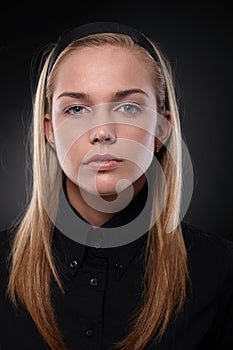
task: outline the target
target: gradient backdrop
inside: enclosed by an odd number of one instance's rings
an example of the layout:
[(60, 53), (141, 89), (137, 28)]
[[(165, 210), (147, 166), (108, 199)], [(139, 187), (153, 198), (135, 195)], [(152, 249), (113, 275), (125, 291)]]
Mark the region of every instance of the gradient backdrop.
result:
[(56, 41), (60, 32), (70, 27), (89, 21), (98, 21), (103, 20), (124, 22), (136, 27), (156, 41), (169, 59), (173, 69), (181, 117), (182, 134), (190, 153), (194, 170), (195, 184), (191, 202), (185, 217), (187, 221), (204, 230), (233, 239), (232, 221), (233, 213), (233, 188), (232, 183), (233, 173), (232, 160), (233, 120), (232, 103), (233, 99), (232, 78), (233, 51), (232, 47), (232, 20), (230, 8), (224, 2), (201, 6), (196, 3), (184, 5), (157, 2), (154, 6), (143, 7), (142, 5), (119, 5), (115, 9), (112, 3), (103, 8), (91, 9), (90, 4), (65, 8), (63, 16), (14, 16), (2, 12), (2, 17), (7, 24), (1, 25), (0, 42), (0, 85), (1, 107), (0, 136), (0, 200), (1, 204), (0, 217), (0, 230), (4, 229), (22, 210), (26, 201), (26, 171), (25, 139), (31, 114), (30, 68), (35, 56), (44, 45)]

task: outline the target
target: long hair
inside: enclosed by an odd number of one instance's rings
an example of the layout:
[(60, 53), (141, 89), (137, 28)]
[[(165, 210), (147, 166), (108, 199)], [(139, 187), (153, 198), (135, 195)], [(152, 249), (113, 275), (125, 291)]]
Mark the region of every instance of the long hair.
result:
[[(146, 50), (135, 44), (131, 38), (125, 35), (117, 34), (94, 34), (78, 40), (72, 43), (61, 53), (54, 66), (46, 85), (46, 73), (51, 53), (47, 58), (40, 75), (33, 104), (33, 117), (29, 134), (33, 181), (29, 199), (25, 212), (19, 222), (11, 226), (15, 233), (9, 258), (11, 269), (7, 291), (13, 306), (18, 310), (20, 303), (27, 309), (43, 338), (52, 350), (67, 350), (57, 323), (51, 298), (51, 281), (52, 275), (63, 294), (64, 290), (57, 271), (52, 248), (54, 225), (45, 208), (43, 201), (45, 192), (51, 202), (55, 213), (62, 182), (62, 171), (57, 158), (56, 153), (52, 147), (46, 147), (47, 143), (44, 127), (44, 116), (51, 107), (51, 99), (54, 77), (59, 65), (67, 54), (84, 46), (90, 46), (113, 45), (127, 48), (144, 60), (151, 71), (158, 105), (161, 114), (164, 108), (165, 90), (166, 86), (173, 127), (167, 146), (174, 151), (172, 158), (166, 147), (162, 147), (157, 156), (166, 180), (167, 194), (163, 208), (154, 225), (149, 229), (144, 260), (145, 268), (143, 283), (143, 295), (142, 302), (129, 320), (131, 328), (127, 336), (114, 346), (123, 350), (141, 350), (154, 338), (158, 343), (169, 324), (181, 311), (185, 301), (189, 276), (187, 264), (187, 254), (179, 219), (182, 184), (182, 157), (180, 124), (173, 79), (170, 66), (159, 48), (151, 40), (160, 60), (160, 64), (156, 63)], [(156, 191), (153, 196), (151, 215), (152, 221), (157, 210)], [(169, 234), (165, 233), (169, 220), (175, 228)]]

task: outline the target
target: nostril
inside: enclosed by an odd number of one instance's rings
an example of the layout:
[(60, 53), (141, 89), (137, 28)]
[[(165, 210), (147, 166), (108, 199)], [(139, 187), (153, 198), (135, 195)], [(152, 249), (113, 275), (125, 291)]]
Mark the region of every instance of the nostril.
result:
[(105, 134), (107, 133), (103, 133), (97, 134), (97, 132), (94, 136), (93, 134), (93, 139), (91, 136), (91, 141), (93, 144), (96, 143), (111, 143), (115, 142), (115, 136), (110, 134), (111, 133)]

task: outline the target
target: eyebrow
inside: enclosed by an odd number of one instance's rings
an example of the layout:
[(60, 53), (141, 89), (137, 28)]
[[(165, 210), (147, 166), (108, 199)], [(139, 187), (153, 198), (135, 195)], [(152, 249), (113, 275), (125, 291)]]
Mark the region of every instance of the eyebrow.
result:
[(140, 89), (131, 89), (127, 90), (119, 91), (115, 93), (115, 97), (116, 97), (120, 98), (128, 96), (132, 94), (139, 93), (146, 95), (148, 97), (149, 97), (147, 93), (144, 91)]
[[(130, 89), (126, 90), (118, 91), (117, 92), (113, 94), (114, 98), (119, 99), (119, 98), (123, 98), (137, 93), (143, 94), (148, 97), (149, 97), (147, 93), (141, 89), (135, 88), (134, 89)], [(64, 92), (58, 96), (57, 99), (58, 99), (65, 96), (68, 97), (70, 97), (78, 99), (90, 99), (90, 95), (82, 92)]]

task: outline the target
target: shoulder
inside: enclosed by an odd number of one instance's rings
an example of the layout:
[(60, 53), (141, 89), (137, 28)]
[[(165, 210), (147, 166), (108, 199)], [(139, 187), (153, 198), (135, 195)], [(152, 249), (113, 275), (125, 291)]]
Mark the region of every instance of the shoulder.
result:
[(233, 240), (228, 239), (220, 234), (212, 233), (190, 223), (186, 221), (182, 221), (181, 224), (184, 240), (186, 245), (187, 251), (190, 251), (200, 249), (200, 253), (203, 249), (207, 255), (213, 253), (218, 255), (227, 254), (227, 256), (230, 260), (233, 259)]
[(209, 282), (209, 288), (222, 288), (224, 285), (227, 289), (229, 287), (233, 294), (233, 241), (230, 240), (220, 235), (209, 232), (188, 222), (182, 222), (181, 226), (185, 243), (186, 245), (188, 262), (191, 274), (194, 280), (201, 280), (206, 286)]

